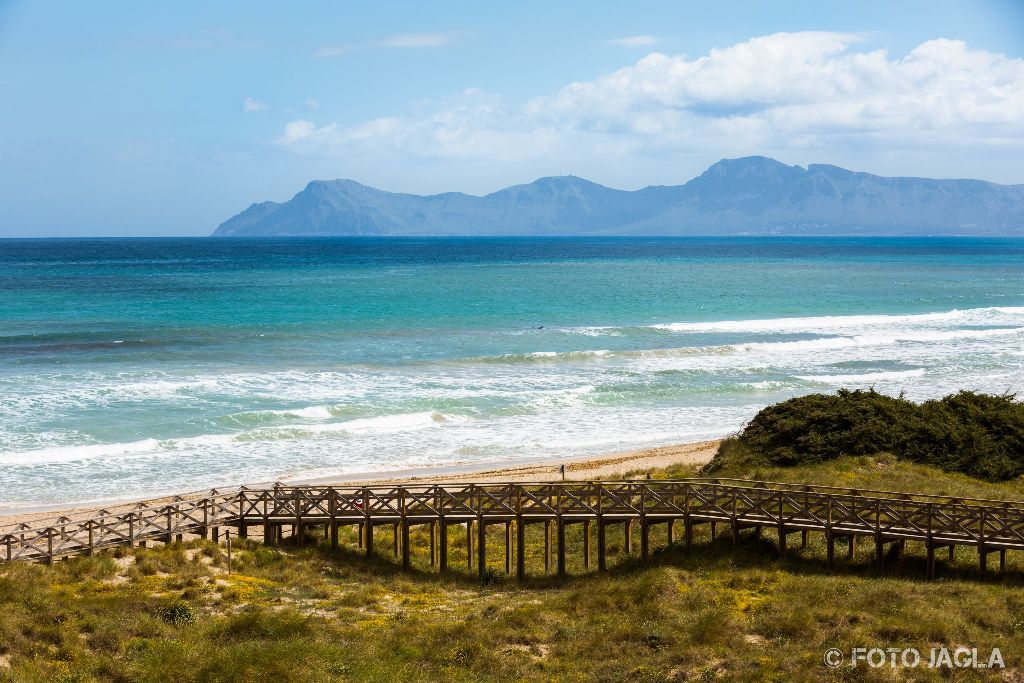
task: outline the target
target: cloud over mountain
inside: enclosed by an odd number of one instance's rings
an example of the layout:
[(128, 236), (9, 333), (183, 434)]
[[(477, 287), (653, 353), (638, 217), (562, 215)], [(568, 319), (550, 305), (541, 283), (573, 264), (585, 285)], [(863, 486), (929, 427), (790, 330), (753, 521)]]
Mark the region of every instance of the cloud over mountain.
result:
[(335, 155), (399, 153), (427, 158), (532, 159), (576, 158), (584, 149), (595, 159), (724, 149), (728, 151), (831, 148), (855, 139), (859, 145), (898, 150), (940, 146), (947, 149), (979, 146), (1024, 149), (1024, 60), (972, 48), (962, 41), (941, 39), (926, 41), (904, 55), (891, 55), (886, 49), (860, 50), (865, 35), (827, 32), (799, 32), (763, 36), (693, 57), (652, 52), (626, 67), (590, 80), (568, 84), (553, 94), (519, 103), (473, 88), (416, 111), (377, 118), (352, 125), (302, 120), (290, 121), (277, 143), (298, 153)]

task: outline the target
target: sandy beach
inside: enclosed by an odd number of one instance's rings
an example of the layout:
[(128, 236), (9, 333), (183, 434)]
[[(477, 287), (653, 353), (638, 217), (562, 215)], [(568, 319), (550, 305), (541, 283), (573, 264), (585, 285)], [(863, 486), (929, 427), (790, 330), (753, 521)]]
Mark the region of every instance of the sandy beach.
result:
[[(604, 455), (541, 461), (511, 466), (484, 465), (476, 468), (444, 468), (396, 471), (392, 473), (376, 473), (371, 475), (288, 481), (292, 484), (374, 484), (460, 482), (502, 482), (553, 481), (561, 478), (561, 465), (565, 466), (565, 479), (579, 480), (609, 478), (675, 465), (701, 465), (711, 460), (717, 450), (719, 440), (671, 445)], [(128, 499), (101, 505), (0, 510), (0, 529), (24, 523), (30, 524), (63, 515), (70, 520), (83, 519), (94, 515), (95, 511), (102, 508), (112, 513), (128, 511), (139, 503), (140, 499)], [(159, 505), (171, 501), (175, 496), (145, 499), (148, 505)], [(202, 493), (188, 493), (180, 497), (202, 496)], [(271, 482), (247, 485), (252, 486), (266, 485)]]

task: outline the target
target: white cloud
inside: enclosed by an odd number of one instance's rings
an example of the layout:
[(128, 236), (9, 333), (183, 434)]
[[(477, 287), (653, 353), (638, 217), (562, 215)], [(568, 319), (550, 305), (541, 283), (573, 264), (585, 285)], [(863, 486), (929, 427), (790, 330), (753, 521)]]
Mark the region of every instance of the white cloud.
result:
[(380, 47), (401, 48), (422, 48), (441, 47), (451, 44), (455, 38), (454, 34), (448, 33), (408, 33), (390, 36), (376, 44)]
[(320, 58), (328, 58), (341, 56), (350, 53), (353, 49), (353, 47), (341, 45), (333, 45), (331, 46), (320, 46), (314, 54), (315, 57)]
[(639, 48), (653, 46), (661, 40), (651, 35), (637, 35), (610, 40), (607, 43), (614, 45), (622, 46), (630, 48)]
[(247, 97), (243, 100), (242, 107), (242, 111), (246, 113), (251, 113), (266, 110), (268, 106), (265, 102), (251, 97)]
[(1024, 147), (1024, 60), (971, 48), (961, 41), (940, 39), (925, 42), (905, 55), (893, 57), (886, 50), (856, 50), (864, 35), (808, 31), (759, 37), (696, 57), (651, 53), (629, 66), (588, 81), (568, 84), (556, 93), (513, 106), (494, 95), (472, 89), (412, 113), (378, 118), (351, 126), (321, 125), (302, 120), (290, 122), (278, 142), (296, 151), (329, 154), (359, 153), (371, 157), (385, 155), (506, 160), (579, 158), (584, 153), (606, 165), (628, 158), (704, 154), (714, 157), (737, 154), (810, 150), (820, 159), (822, 149), (875, 149), (887, 155), (908, 151), (944, 154), (968, 147)]

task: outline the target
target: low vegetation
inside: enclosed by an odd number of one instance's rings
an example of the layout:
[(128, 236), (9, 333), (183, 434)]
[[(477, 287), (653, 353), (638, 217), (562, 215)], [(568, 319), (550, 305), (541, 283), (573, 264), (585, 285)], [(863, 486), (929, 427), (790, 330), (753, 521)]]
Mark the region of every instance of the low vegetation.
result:
[(999, 396), (966, 391), (918, 404), (901, 397), (892, 397), (869, 390), (842, 390), (833, 395), (813, 394), (794, 398), (768, 407), (759, 412), (737, 437), (727, 442), (708, 471), (714, 471), (727, 462), (787, 466), (826, 461), (845, 456), (889, 454), (909, 461), (933, 466), (948, 472), (959, 472), (990, 481), (1003, 481), (1020, 477), (1024, 472), (1024, 405), (1008, 394)]

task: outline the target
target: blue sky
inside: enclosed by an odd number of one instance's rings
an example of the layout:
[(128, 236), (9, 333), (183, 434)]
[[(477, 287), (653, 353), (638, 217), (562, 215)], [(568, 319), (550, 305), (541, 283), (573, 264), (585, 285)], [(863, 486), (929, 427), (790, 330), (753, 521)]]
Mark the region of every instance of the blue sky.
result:
[(825, 162), (883, 174), (968, 177), (1024, 184), (1024, 3), (1009, 0), (985, 2), (639, 2), (407, 3), (133, 2), (0, 2), (0, 236), (131, 235), (200, 235), (254, 201), (287, 199), (312, 179), (345, 177), (393, 191), (483, 193), (541, 176), (571, 173), (620, 188), (682, 183), (721, 157), (763, 153), (793, 164)]

